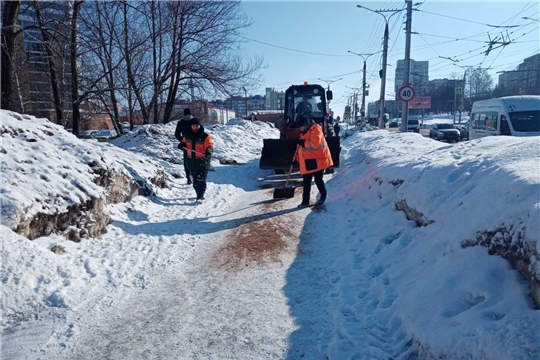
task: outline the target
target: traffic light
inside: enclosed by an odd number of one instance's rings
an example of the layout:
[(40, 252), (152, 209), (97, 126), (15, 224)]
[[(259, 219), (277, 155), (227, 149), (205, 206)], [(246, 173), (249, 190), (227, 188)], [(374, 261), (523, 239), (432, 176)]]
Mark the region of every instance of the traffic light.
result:
[(379, 70), (379, 76), (382, 80), (383, 74), (383, 70), (381, 70), (383, 69)]

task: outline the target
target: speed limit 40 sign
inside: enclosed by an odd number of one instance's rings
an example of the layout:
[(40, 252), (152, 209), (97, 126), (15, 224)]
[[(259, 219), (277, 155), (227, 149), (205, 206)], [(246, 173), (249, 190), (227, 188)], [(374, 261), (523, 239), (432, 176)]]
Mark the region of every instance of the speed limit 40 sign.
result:
[(414, 98), (415, 94), (414, 89), (409, 85), (405, 85), (401, 87), (398, 92), (399, 99), (405, 102), (408, 102)]

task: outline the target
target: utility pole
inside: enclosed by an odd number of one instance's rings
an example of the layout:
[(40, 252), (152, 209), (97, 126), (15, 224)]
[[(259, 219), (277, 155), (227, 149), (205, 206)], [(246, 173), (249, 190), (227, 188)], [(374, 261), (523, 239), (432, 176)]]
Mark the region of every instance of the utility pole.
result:
[(348, 88), (352, 90), (353, 90), (352, 100), (351, 103), (353, 108), (352, 109), (352, 113), (353, 123), (356, 124), (357, 118), (356, 120), (357, 114), (357, 106), (358, 108), (357, 101), (359, 88), (354, 88), (346, 86)]
[[(380, 129), (384, 128), (384, 122), (383, 117), (385, 106), (385, 95), (386, 75), (388, 44), (389, 30), (388, 23), (391, 17), (396, 14), (400, 13), (403, 9), (376, 10), (373, 10), (361, 5), (357, 5), (358, 8), (364, 9), (378, 14), (382, 16), (385, 20), (385, 28), (383, 46), (383, 61), (381, 73), (381, 83), (380, 106), (379, 110), (378, 123)], [(405, 0), (410, 3), (412, 8), (412, 2), (409, 0)], [(384, 13), (391, 13), (388, 17)]]
[(456, 120), (456, 105), (457, 95), (457, 91), (455, 83), (455, 78), (453, 81), (454, 83), (454, 87), (453, 85), (454, 91), (454, 96), (453, 117), (453, 124), (455, 124)]
[[(454, 63), (454, 65), (460, 67), (464, 71), (462, 83), (462, 90), (460, 100), (460, 105), (464, 106), (464, 97), (466, 81), (466, 73), (470, 66), (462, 66)], [(460, 109), (459, 116), (459, 124), (461, 124), (462, 111)]]
[(365, 116), (366, 112), (365, 101), (367, 82), (366, 84), (366, 62), (369, 57), (378, 53), (366, 54), (361, 54), (353, 52), (349, 50), (347, 51), (352, 54), (357, 55), (363, 58), (363, 74), (362, 99), (360, 112), (364, 118), (363, 120), (365, 121)]
[[(405, 49), (404, 70), (404, 85), (410, 85), (410, 71), (411, 73), (410, 64), (411, 36), (412, 18), (412, 0), (405, 0), (407, 5), (406, 30), (406, 45)], [(406, 133), (408, 130), (408, 122), (409, 106), (408, 102), (403, 102), (402, 110), (401, 131)]]
[[(330, 84), (337, 81), (341, 80), (343, 78), (341, 78), (334, 80), (326, 80), (319, 78), (317, 79), (319, 80), (327, 83), (327, 89), (329, 92), (330, 88)], [(330, 100), (328, 100), (327, 103), (327, 107), (326, 111), (329, 112), (329, 106)]]
[(247, 91), (244, 85), (243, 88), (243, 89), (245, 93), (245, 115), (247, 119), (248, 116), (248, 104)]
[(384, 121), (383, 116), (385, 108), (385, 94), (386, 74), (387, 62), (388, 44), (389, 32), (388, 25), (388, 21), (385, 26), (384, 38), (383, 45), (383, 57), (382, 72), (381, 87), (380, 104), (378, 120), (378, 125), (379, 129), (384, 129)]

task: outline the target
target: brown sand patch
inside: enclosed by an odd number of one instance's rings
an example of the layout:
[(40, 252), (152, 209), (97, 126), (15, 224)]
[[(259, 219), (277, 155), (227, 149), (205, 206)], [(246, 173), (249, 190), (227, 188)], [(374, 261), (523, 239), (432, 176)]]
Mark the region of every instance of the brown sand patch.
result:
[[(258, 265), (263, 266), (272, 263), (281, 263), (280, 256), (290, 251), (294, 251), (298, 238), (290, 229), (290, 226), (294, 226), (293, 222), (285, 214), (267, 219), (255, 220), (247, 219), (247, 222), (240, 225), (228, 234), (224, 244), (223, 243), (214, 255), (214, 263), (231, 271), (237, 271), (251, 265)], [(273, 203), (267, 203), (260, 207), (262, 213), (269, 213), (276, 210), (277, 204)]]

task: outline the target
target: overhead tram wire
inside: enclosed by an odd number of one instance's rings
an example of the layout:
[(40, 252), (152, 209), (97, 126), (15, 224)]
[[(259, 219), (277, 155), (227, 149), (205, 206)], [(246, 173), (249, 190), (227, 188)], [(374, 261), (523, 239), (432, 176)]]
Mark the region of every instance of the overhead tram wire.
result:
[(491, 63), (489, 67), (488, 68), (488, 69), (492, 69), (491, 68), (500, 55), (504, 49), (504, 48), (503, 46), (495, 58)]
[[(479, 48), (467, 51), (467, 52), (454, 56), (456, 59), (455, 61), (461, 61), (466, 60), (485, 54), (485, 52), (483, 51), (479, 53), (475, 54), (471, 56), (460, 59), (456, 58), (458, 57), (469, 54), (472, 52), (480, 50), (485, 48), (489, 46), (487, 45), (486, 45)], [(522, 37), (534, 31), (538, 30), (538, 27), (535, 28), (528, 32), (523, 34), (516, 38), (511, 40), (512, 41), (513, 41)], [(444, 62), (445, 61), (441, 61), (441, 62), (434, 65), (432, 66), (436, 66)]]
[[(532, 22), (522, 25), (523, 21), (522, 19), (518, 24), (511, 26), (513, 27), (524, 28), (530, 25), (535, 22)], [(502, 23), (507, 22), (518, 16), (525, 11), (526, 11), (532, 7), (531, 5), (528, 9), (523, 9), (511, 18)], [(476, 35), (472, 35), (465, 38), (461, 39), (462, 40), (479, 36), (485, 36), (485, 31)], [(484, 48), (489, 45), (485, 45), (478, 49), (474, 49), (462, 54), (453, 57), (465, 55), (473, 51), (479, 50)], [(443, 42), (436, 44), (431, 44), (431, 46), (437, 46), (442, 45), (450, 42)], [(511, 32), (507, 35), (511, 35), (520, 29), (516, 29)], [(491, 26), (500, 28), (504, 26), (501, 25), (490, 25)], [(456, 18), (447, 16), (439, 14), (435, 14), (438, 15), (443, 16), (451, 18), (458, 19)], [(427, 13), (430, 13), (426, 11), (418, 10)], [(514, 43), (517, 38), (512, 40)], [(519, 38), (523, 37), (525, 34), (519, 37)], [(429, 45), (425, 39), (423, 40)], [(475, 55), (477, 56), (482, 54), (482, 53)], [(488, 25), (490, 24), (482, 24), (484, 25)], [(461, 18), (457, 20), (462, 20)], [(534, 28), (531, 32), (535, 30)]]
[[(515, 29), (507, 35), (511, 35), (520, 30), (534, 23), (535, 22), (531, 22), (526, 24), (520, 25), (523, 21), (519, 21), (521, 22), (517, 25), (521, 28), (519, 29)], [(484, 48), (488, 45), (486, 45), (476, 49), (474, 49), (459, 55), (453, 56), (455, 57), (465, 55), (473, 51), (479, 50)], [(444, 42), (433, 44), (430, 45), (432, 46), (437, 46), (442, 45), (448, 43), (455, 42), (453, 41), (447, 41), (449, 42)], [(485, 32), (478, 34), (485, 36)], [(476, 37), (476, 35), (473, 35), (468, 37), (468, 38), (472, 37)], [(512, 40), (513, 43), (517, 38)], [(533, 29), (533, 30), (529, 32), (529, 33), (535, 30), (537, 29)], [(520, 36), (519, 38), (520, 38), (524, 36)], [(485, 40), (481, 42), (485, 42)]]
[(528, 10), (535, 5), (537, 5), (537, 3), (532, 5), (528, 8), (527, 9), (527, 5), (531, 3), (532, 2), (531, 0), (526, 4), (525, 4), (521, 10), (515, 15), (504, 22), (501, 24), (505, 24), (507, 22), (512, 22), (513, 20), (524, 12)]
[(312, 52), (295, 49), (290, 48), (269, 43), (253, 39), (243, 36), (239, 36), (239, 37), (247, 40), (250, 41), (262, 44), (273, 47), (279, 48), (285, 50), (301, 53), (320, 56), (337, 57), (350, 57), (355, 55), (347, 55), (331, 54), (327, 54)]
[(485, 26), (496, 28), (513, 28), (519, 26), (517, 25), (506, 25), (508, 26), (500, 25), (494, 25), (485, 23), (475, 22), (477, 21), (468, 20), (464, 19), (436, 13), (430, 12), (429, 11), (416, 9), (416, 11), (417, 11), (429, 14), (448, 18), (465, 22), (472, 23)]

